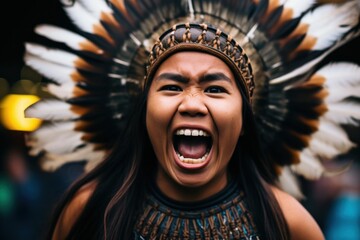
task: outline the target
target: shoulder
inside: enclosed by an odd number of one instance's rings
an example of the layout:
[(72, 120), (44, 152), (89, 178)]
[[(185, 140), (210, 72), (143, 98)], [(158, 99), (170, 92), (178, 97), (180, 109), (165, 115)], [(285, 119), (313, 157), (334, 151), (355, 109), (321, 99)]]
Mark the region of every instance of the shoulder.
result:
[(86, 204), (94, 191), (96, 187), (96, 183), (92, 182), (94, 183), (89, 183), (85, 185), (81, 188), (78, 191), (71, 200), (66, 206), (63, 210), (60, 216), (56, 225), (53, 236), (52, 240), (58, 240), (65, 239), (68, 234), (78, 218), (82, 212)]
[(275, 187), (271, 187), (272, 190), (283, 212), (285, 218), (288, 224), (292, 240), (303, 240), (308, 239), (319, 240), (323, 240), (324, 238), (323, 234), (320, 228), (317, 223), (307, 210), (303, 206), (299, 201), (287, 193)]

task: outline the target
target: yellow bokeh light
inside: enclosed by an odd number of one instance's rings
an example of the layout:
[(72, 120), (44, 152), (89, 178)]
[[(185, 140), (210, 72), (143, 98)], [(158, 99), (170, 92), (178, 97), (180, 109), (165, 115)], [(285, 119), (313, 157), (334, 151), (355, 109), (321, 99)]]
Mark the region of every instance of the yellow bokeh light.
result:
[(6, 128), (10, 130), (25, 131), (32, 131), (38, 128), (41, 123), (41, 119), (31, 118), (25, 118), (24, 111), (27, 107), (41, 99), (34, 95), (9, 94), (5, 97), (1, 103), (1, 111), (0, 118), (2, 123)]

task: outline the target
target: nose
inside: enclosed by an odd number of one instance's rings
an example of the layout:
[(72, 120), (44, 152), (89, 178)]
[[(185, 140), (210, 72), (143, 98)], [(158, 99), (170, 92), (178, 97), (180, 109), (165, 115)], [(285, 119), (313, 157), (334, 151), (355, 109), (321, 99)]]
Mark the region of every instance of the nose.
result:
[(183, 115), (196, 116), (203, 116), (207, 114), (208, 113), (208, 109), (202, 98), (201, 94), (187, 94), (182, 100), (179, 106), (178, 107), (178, 112)]

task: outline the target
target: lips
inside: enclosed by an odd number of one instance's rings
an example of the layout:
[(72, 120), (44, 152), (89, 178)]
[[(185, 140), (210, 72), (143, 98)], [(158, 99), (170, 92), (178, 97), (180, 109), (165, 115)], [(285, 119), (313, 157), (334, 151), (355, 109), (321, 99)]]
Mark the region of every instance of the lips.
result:
[(178, 158), (182, 164), (180, 165), (187, 164), (185, 165), (193, 164), (197, 165), (205, 163), (208, 156), (211, 150), (212, 144), (212, 139), (209, 133), (201, 129), (193, 129), (183, 128), (177, 130), (174, 135), (173, 139), (174, 149)]

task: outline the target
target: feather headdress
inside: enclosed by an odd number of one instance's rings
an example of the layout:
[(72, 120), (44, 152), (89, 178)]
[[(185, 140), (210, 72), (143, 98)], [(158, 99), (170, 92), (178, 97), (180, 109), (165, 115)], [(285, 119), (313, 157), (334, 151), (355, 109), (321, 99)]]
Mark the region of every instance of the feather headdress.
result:
[(161, 33), (180, 22), (210, 23), (232, 36), (245, 50), (252, 63), (256, 86), (252, 103), (262, 142), (269, 153), (280, 176), (280, 187), (298, 197), (302, 194), (297, 186), (296, 176), (301, 175), (309, 179), (316, 179), (327, 173), (322, 162), (347, 152), (355, 146), (344, 129), (344, 125), (359, 126), (360, 104), (352, 99), (360, 98), (360, 66), (350, 62), (330, 62), (329, 55), (335, 50), (359, 36), (360, 0), (245, 0), (241, 1), (189, 0), (78, 0), (69, 5), (64, 5), (64, 9), (76, 28), (74, 32), (57, 26), (40, 25), (35, 28), (36, 33), (52, 41), (60, 43), (62, 47), (52, 48), (37, 43), (27, 43), (24, 59), (27, 64), (51, 81), (45, 88), (55, 97), (38, 102), (26, 110), (26, 116), (43, 119), (44, 123), (39, 129), (28, 135), (27, 142), (32, 155), (42, 154), (42, 167), (47, 170), (54, 170), (71, 161), (87, 161), (86, 170), (93, 168), (102, 160), (113, 143), (116, 128), (121, 128), (134, 94), (140, 90), (144, 76), (148, 52)]

